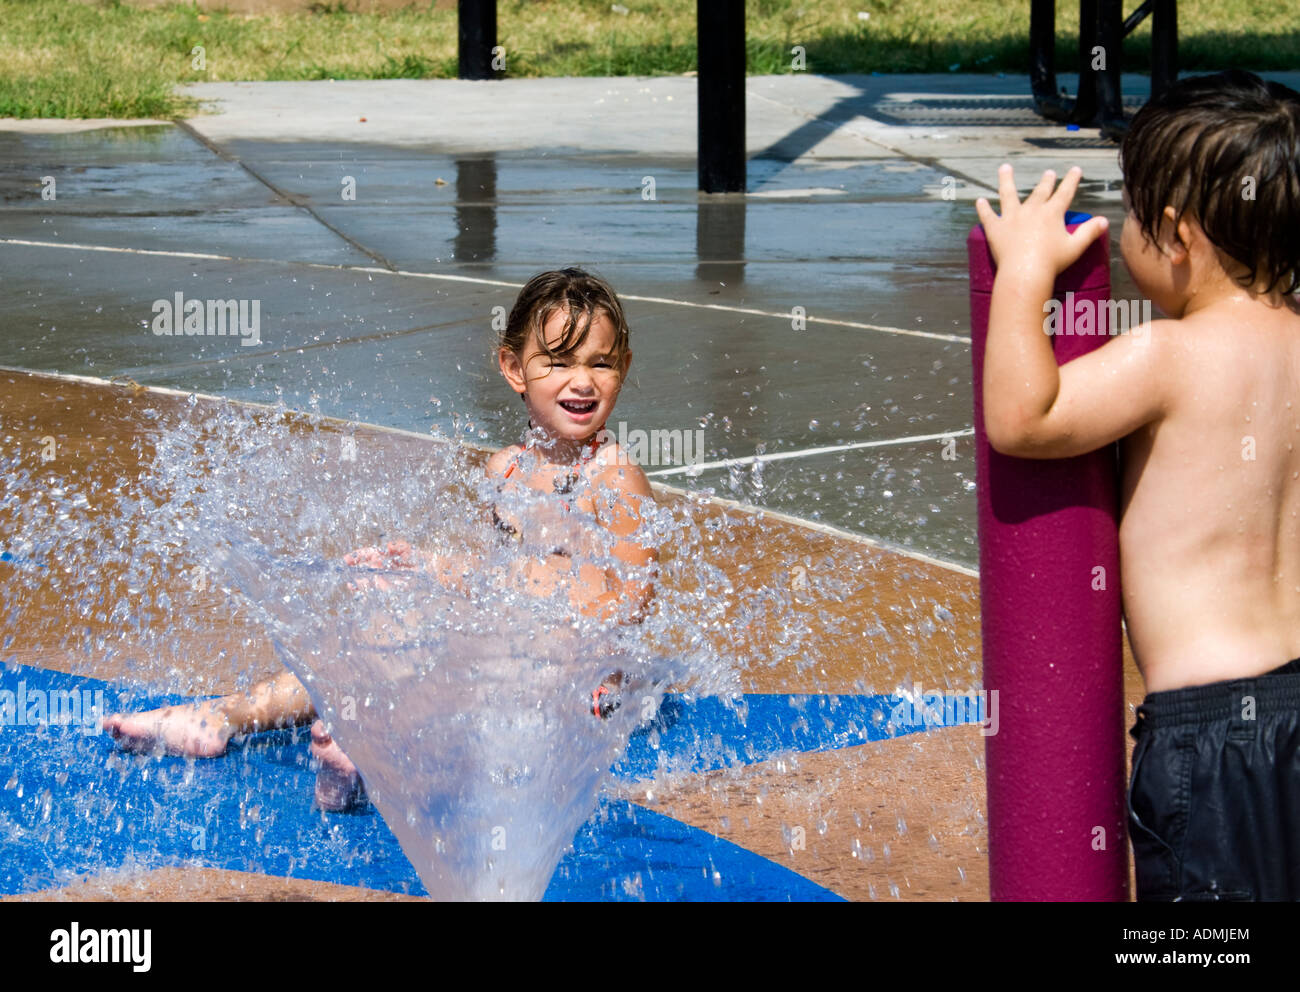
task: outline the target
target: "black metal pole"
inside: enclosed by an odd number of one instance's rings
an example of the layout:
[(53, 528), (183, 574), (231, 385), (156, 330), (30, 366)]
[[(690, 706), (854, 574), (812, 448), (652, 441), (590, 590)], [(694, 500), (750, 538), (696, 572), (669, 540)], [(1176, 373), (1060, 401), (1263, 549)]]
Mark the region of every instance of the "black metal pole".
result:
[(1078, 41), (1079, 79), (1077, 96), (1071, 111), (1070, 121), (1080, 124), (1091, 124), (1096, 116), (1097, 96), (1096, 72), (1092, 69), (1093, 49), (1098, 43), (1098, 17), (1097, 0), (1080, 0), (1079, 36)]
[(1068, 115), (1068, 108), (1063, 102), (1058, 89), (1054, 68), (1055, 54), (1055, 0), (1032, 0), (1030, 16), (1030, 62), (1031, 88), (1037, 112), (1049, 120), (1066, 120)]
[(1160, 96), (1177, 78), (1178, 73), (1177, 54), (1177, 23), (1176, 0), (1155, 0), (1152, 23), (1152, 56), (1151, 97)]
[(1122, 103), (1121, 84), (1123, 60), (1123, 29), (1124, 17), (1121, 0), (1097, 0), (1097, 26), (1096, 43), (1103, 50), (1105, 62), (1103, 67), (1096, 72), (1097, 120), (1103, 135), (1113, 137), (1122, 134), (1125, 124)]
[(493, 50), (497, 44), (497, 33), (496, 0), (458, 0), (458, 30), (459, 78), (477, 80), (496, 78), (500, 74), (492, 68)]
[(698, 153), (698, 178), (700, 191), (709, 193), (726, 192), (744, 192), (746, 188), (745, 128), (746, 120), (745, 95), (746, 66), (744, 0), (697, 0), (698, 77), (697, 82)]

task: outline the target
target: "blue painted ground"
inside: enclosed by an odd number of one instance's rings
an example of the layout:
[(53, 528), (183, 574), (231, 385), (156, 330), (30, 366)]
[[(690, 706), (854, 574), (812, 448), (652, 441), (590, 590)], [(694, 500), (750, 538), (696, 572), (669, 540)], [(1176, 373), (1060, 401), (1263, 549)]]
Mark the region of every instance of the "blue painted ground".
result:
[[(141, 697), (107, 683), (26, 667), (0, 668), (0, 893), (11, 894), (66, 883), (73, 875), (110, 869), (192, 865), (248, 871), (419, 894), (425, 891), (387, 826), (372, 806), (351, 814), (324, 814), (312, 808), (313, 773), (305, 729), (255, 734), (220, 759), (142, 758), (120, 754), (106, 736), (74, 726), (36, 726), (33, 691), (102, 692), (105, 712), (175, 703), (180, 697)], [(838, 899), (833, 893), (770, 861), (708, 833), (621, 800), (606, 800), (579, 832), (547, 889), (546, 900), (813, 901)], [(824, 750), (884, 738), (889, 697), (747, 695), (731, 701), (668, 696), (655, 722), (635, 734), (614, 773), (622, 779), (645, 779), (662, 770), (698, 771), (763, 760), (780, 752)], [(27, 695), (28, 719), (14, 713), (20, 689)]]

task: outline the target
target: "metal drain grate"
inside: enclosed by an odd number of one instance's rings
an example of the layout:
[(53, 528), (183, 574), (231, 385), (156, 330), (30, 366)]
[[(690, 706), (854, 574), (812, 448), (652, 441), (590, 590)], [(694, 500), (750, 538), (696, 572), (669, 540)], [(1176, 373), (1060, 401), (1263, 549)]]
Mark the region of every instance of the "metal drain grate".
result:
[[(1053, 150), (1104, 149), (1114, 150), (1118, 147), (1118, 143), (1102, 137), (1098, 134), (1091, 137), (1078, 136), (1062, 137), (1029, 137), (1024, 139), (1026, 144), (1045, 149)], [(1086, 131), (1094, 128), (1085, 127)]]
[[(1020, 97), (992, 96), (930, 96), (900, 99), (892, 97), (880, 101), (872, 106), (871, 116), (887, 123), (916, 126), (1062, 126), (1054, 122), (1047, 121), (1035, 112), (1032, 96)], [(1125, 106), (1132, 109), (1140, 107), (1145, 101), (1137, 96), (1125, 99)]]

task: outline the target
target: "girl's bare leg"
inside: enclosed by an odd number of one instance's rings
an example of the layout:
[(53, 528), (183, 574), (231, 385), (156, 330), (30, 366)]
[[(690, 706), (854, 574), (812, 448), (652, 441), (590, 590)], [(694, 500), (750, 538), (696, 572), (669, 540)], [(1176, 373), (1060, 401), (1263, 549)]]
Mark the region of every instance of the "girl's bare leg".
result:
[(304, 723), (314, 718), (315, 712), (307, 693), (295, 676), (287, 671), (272, 679), (258, 684), (248, 691), (195, 703), (172, 706), (135, 714), (114, 714), (104, 719), (104, 729), (114, 737), (125, 750), (136, 752), (155, 752), (194, 757), (214, 757), (223, 754), (232, 736)]

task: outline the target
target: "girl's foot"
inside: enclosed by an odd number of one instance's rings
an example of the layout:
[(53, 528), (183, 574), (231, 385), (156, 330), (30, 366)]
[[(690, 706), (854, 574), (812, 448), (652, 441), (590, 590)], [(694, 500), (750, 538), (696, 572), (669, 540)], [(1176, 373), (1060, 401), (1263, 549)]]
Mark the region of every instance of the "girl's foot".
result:
[(193, 757), (215, 757), (224, 753), (234, 732), (218, 700), (209, 700), (201, 703), (177, 705), (140, 713), (111, 715), (104, 719), (103, 727), (125, 750), (137, 753), (160, 753)]
[(365, 790), (356, 767), (343, 751), (327, 732), (323, 721), (317, 720), (312, 724), (310, 753), (319, 763), (315, 791), (316, 804), (323, 810), (335, 812), (345, 811), (365, 802)]

